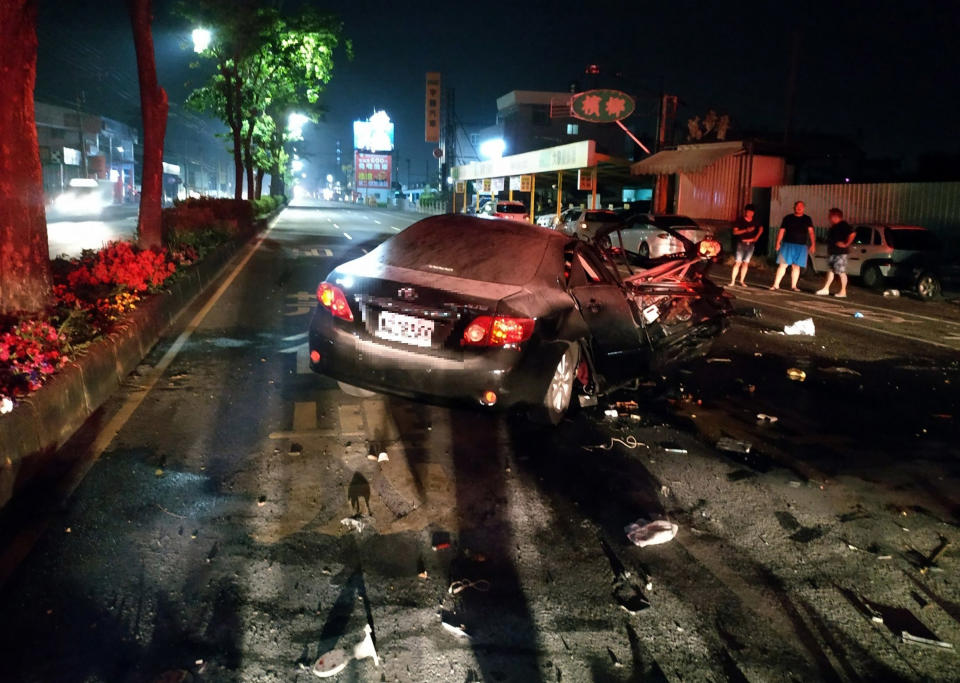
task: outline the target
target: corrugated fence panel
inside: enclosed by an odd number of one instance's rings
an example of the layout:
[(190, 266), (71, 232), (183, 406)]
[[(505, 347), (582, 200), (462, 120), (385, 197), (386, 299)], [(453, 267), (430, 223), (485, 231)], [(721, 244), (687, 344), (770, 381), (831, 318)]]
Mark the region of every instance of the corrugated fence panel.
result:
[(695, 219), (726, 221), (733, 221), (738, 217), (742, 176), (747, 157), (743, 155), (734, 155), (725, 158), (696, 173), (681, 174), (677, 207), (677, 212)]
[(828, 214), (830, 208), (837, 207), (843, 211), (846, 219), (852, 223), (880, 223), (920, 225), (936, 232), (949, 252), (960, 252), (960, 182), (942, 182), (938, 183), (897, 183), (776, 186), (772, 188), (770, 213), (772, 226), (778, 227), (783, 216), (792, 212), (795, 201), (804, 201), (806, 212), (821, 232), (829, 225)]

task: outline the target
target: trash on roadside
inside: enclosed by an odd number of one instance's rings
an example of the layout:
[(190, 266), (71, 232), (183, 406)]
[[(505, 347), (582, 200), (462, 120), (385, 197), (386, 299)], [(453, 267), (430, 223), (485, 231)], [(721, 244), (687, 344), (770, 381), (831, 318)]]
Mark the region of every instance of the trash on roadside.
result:
[(687, 454), (688, 450), (672, 442), (666, 442), (661, 444), (662, 447), (665, 453), (680, 454)]
[(805, 381), (806, 377), (806, 373), (802, 370), (797, 368), (789, 368), (787, 371), (787, 376), (792, 380), (801, 382)]
[(901, 292), (897, 289), (888, 289), (883, 292), (883, 296), (888, 297), (899, 297)]
[(437, 531), (432, 534), (431, 548), (435, 551), (448, 549), (452, 547), (451, 537), (449, 532), (441, 531)]
[(658, 520), (651, 522), (641, 519), (634, 523), (627, 525), (624, 529), (629, 540), (639, 547), (666, 543), (675, 538), (679, 529), (678, 525), (668, 520)]
[(383, 462), (387, 462), (389, 461), (389, 457), (387, 453), (388, 452), (380, 452), (377, 458), (377, 461), (382, 463)]
[(618, 417), (619, 415), (618, 411), (614, 409), (605, 409), (604, 412), (604, 416), (608, 418), (614, 419)]
[(365, 635), (363, 640), (354, 647), (351, 656), (344, 648), (337, 648), (324, 653), (314, 664), (310, 671), (319, 678), (326, 678), (334, 676), (342, 672), (351, 660), (359, 660), (372, 658), (376, 667), (380, 665), (379, 658), (372, 637), (372, 629), (368, 623), (364, 628)]
[(594, 395), (580, 394), (578, 397), (580, 407), (595, 407), (598, 403), (598, 398)]
[(777, 422), (779, 418), (775, 416), (762, 413), (757, 413), (757, 419), (758, 423), (765, 424), (773, 424)]
[(901, 640), (905, 643), (924, 646), (953, 651), (954, 647), (952, 643), (913, 635), (906, 631), (901, 631)]
[(852, 315), (852, 317), (856, 318), (861, 319), (865, 317), (863, 313), (859, 311), (855, 311)]
[(848, 374), (854, 376), (861, 376), (860, 372), (847, 367), (837, 366), (822, 369), (823, 372), (827, 372), (837, 374)]
[(613, 596), (622, 609), (631, 614), (636, 614), (650, 607), (650, 603), (639, 589), (630, 583), (625, 581), (619, 584), (613, 591)]
[(743, 441), (726, 437), (721, 437), (716, 443), (716, 448), (723, 451), (746, 454), (750, 453), (752, 446), (750, 442)]
[(490, 590), (491, 585), (490, 581), (483, 579), (473, 581), (471, 580), (464, 579), (452, 582), (448, 588), (448, 593), (451, 595), (456, 595), (468, 589), (473, 589), (482, 592), (486, 592)]
[(346, 517), (341, 520), (341, 525), (345, 526), (348, 530), (355, 531), (358, 533), (362, 533), (367, 526), (367, 522), (362, 515), (357, 517)]
[(377, 456), (371, 453), (367, 455), (367, 459), (371, 461), (373, 461), (377, 460)]
[(627, 435), (624, 440), (613, 436), (608, 444), (600, 444), (593, 446), (584, 446), (583, 449), (588, 451), (597, 450), (611, 450), (616, 442), (628, 448), (633, 449), (642, 446), (646, 446), (646, 444), (638, 441), (633, 435)]
[(467, 639), (472, 638), (466, 630), (464, 625), (457, 622), (453, 613), (445, 610), (440, 613), (442, 627), (448, 632), (457, 637)]
[(806, 318), (808, 319), (799, 320), (792, 324), (785, 326), (783, 330), (784, 334), (789, 335), (815, 336), (815, 326), (812, 318)]
[(707, 358), (707, 364), (716, 363), (730, 363), (733, 361), (729, 358), (716, 357)]

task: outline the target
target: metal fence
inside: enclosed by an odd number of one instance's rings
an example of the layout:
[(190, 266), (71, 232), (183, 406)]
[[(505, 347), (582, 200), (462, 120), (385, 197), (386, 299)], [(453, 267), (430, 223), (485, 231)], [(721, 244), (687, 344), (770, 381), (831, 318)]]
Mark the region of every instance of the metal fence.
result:
[(830, 208), (837, 207), (843, 211), (845, 219), (851, 223), (878, 223), (920, 225), (936, 232), (947, 250), (960, 254), (960, 182), (892, 183), (813, 185), (790, 185), (773, 187), (771, 193), (770, 222), (774, 229), (779, 227), (782, 217), (792, 212), (795, 201), (804, 201), (805, 211), (820, 230), (829, 226), (828, 213)]

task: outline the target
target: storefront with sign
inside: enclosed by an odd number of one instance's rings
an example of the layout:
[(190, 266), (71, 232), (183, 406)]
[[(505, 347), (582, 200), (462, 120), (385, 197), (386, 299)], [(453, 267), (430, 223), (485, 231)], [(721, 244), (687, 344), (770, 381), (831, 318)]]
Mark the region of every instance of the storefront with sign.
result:
[(509, 199), (523, 201), (527, 206), (531, 222), (548, 209), (559, 216), (566, 203), (583, 204), (590, 208), (598, 208), (612, 204), (620, 207), (623, 187), (631, 183), (628, 161), (596, 153), (595, 141), (587, 140), (568, 144), (454, 167), (451, 172), (454, 182), (454, 212), (477, 211), (483, 196), (501, 200), (505, 191)]

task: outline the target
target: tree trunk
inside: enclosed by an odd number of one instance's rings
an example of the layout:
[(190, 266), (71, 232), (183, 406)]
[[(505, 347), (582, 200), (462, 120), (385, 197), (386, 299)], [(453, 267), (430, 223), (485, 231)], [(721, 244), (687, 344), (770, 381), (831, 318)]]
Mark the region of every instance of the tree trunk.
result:
[(270, 172), (271, 177), (270, 190), (270, 195), (285, 195), (285, 185), (283, 177), (283, 172), (281, 169), (279, 164), (274, 164), (274, 165)]
[(262, 191), (263, 181), (265, 173), (264, 169), (258, 168), (256, 173), (255, 186), (255, 199), (260, 199), (262, 195)]
[(50, 303), (51, 277), (43, 193), (43, 183), (35, 120), (34, 93), (37, 53), (35, 0), (0, 0), (0, 126), (0, 315), (18, 311), (38, 312)]
[(165, 90), (158, 85), (151, 25), (152, 19), (152, 0), (126, 0), (130, 15), (137, 59), (144, 133), (143, 138), (143, 161), (138, 229), (140, 246), (146, 248), (160, 247), (162, 240), (162, 170), (164, 141), (168, 110), (168, 99)]
[[(243, 183), (242, 138), (242, 121), (239, 111), (241, 92), (241, 87), (238, 74), (232, 73), (221, 67), (221, 73), (228, 81), (228, 85), (225, 91), (225, 100), (227, 119), (232, 134), (233, 144), (233, 155), (235, 171), (235, 189), (234, 198), (238, 200), (242, 199)], [(232, 82), (232, 89), (229, 87)]]
[(247, 129), (244, 134), (243, 147), (244, 161), (247, 183), (247, 200), (254, 200), (254, 194), (255, 183), (254, 176), (254, 164), (252, 152), (253, 120), (249, 119), (247, 125)]

